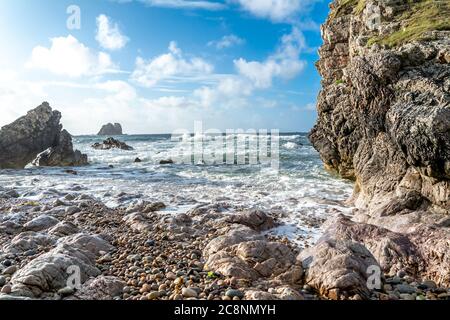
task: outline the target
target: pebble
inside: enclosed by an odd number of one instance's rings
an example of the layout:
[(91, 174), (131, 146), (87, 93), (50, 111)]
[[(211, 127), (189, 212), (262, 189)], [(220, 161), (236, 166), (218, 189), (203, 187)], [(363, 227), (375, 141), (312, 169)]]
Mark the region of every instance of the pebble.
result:
[(5, 260), (1, 263), (6, 267), (8, 267), (12, 265), (12, 262), (9, 260)]
[(190, 298), (196, 298), (198, 295), (197, 291), (193, 290), (195, 289), (189, 288), (184, 288), (183, 287), (182, 292), (183, 297)]
[(6, 285), (2, 287), (1, 292), (1, 293), (6, 294), (10, 294), (11, 292), (11, 287), (10, 285)]
[(70, 287), (67, 287), (63, 288), (59, 290), (58, 289), (58, 294), (63, 297), (72, 295), (75, 291), (74, 288)]
[(404, 284), (400, 284), (395, 286), (396, 290), (397, 290), (402, 294), (411, 294), (416, 292), (417, 290), (416, 288), (410, 285)]
[(415, 300), (415, 297), (413, 295), (405, 293), (401, 294), (400, 293), (400, 298), (403, 300)]
[(242, 291), (238, 290), (231, 289), (226, 291), (225, 295), (231, 298), (237, 297), (241, 299), (244, 297), (244, 293)]
[(11, 266), (10, 266), (3, 270), (3, 274), (7, 275), (11, 275), (15, 273), (17, 270), (17, 266), (13, 265)]
[(406, 276), (406, 272), (403, 270), (401, 270), (397, 272), (397, 276), (400, 278), (404, 278)]
[(4, 286), (6, 283), (6, 278), (4, 276), (0, 276), (0, 287)]
[(421, 283), (421, 286), (424, 286), (426, 290), (427, 289), (435, 289), (437, 286), (435, 282), (430, 280), (426, 280)]
[(147, 295), (148, 300), (149, 299), (150, 300), (154, 300), (160, 297), (160, 292), (156, 291), (153, 291), (151, 292)]

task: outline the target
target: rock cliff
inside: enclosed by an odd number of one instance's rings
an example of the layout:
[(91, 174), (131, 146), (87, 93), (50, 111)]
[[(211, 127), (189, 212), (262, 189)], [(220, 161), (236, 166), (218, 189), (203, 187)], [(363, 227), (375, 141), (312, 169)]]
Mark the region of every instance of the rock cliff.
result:
[(337, 0), (332, 2), (330, 16), (322, 28), (324, 44), (320, 49), (320, 59), (316, 66), (323, 78), (323, 88), (318, 99), (319, 119), (310, 136), (312, 143), (319, 152), (327, 168), (356, 181), (355, 202), (358, 207), (390, 215), (406, 210), (422, 209), (449, 214), (450, 207), (450, 2), (425, 0), (418, 1), (404, 0)]
[[(356, 207), (353, 217), (333, 217), (326, 224), (324, 237), (311, 252), (316, 253), (325, 248), (327, 253), (331, 250), (329, 244), (352, 241), (363, 244), (376, 259), (386, 276), (404, 273), (417, 279), (431, 279), (441, 285), (450, 285), (450, 99), (450, 2), (429, 0), (336, 0), (331, 3), (331, 13), (322, 28), (323, 45), (319, 51), (320, 57), (317, 67), (323, 79), (317, 106), (319, 118), (310, 135), (310, 140), (318, 151), (327, 168), (345, 178), (355, 180), (354, 195), (351, 200)], [(306, 281), (329, 297), (340, 297), (327, 289), (337, 287), (342, 289), (337, 279), (320, 279), (314, 276), (317, 265), (306, 270)], [(318, 265), (323, 274), (333, 270), (334, 266)]]

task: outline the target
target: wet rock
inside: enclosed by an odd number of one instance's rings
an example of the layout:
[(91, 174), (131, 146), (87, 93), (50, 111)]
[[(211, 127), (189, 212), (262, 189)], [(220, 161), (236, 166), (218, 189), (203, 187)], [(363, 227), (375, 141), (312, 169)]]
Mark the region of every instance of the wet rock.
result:
[(174, 161), (170, 159), (166, 160), (162, 160), (158, 163), (161, 165), (165, 165), (174, 164)]
[[(62, 167), (73, 166), (83, 166), (88, 165), (88, 160), (87, 155), (83, 154), (77, 150), (73, 150), (73, 146), (72, 139), (71, 135), (64, 129), (59, 135), (59, 139), (56, 145), (57, 146), (53, 146), (38, 154), (32, 162), (32, 164), (36, 166), (47, 167), (53, 167), (57, 166)], [(77, 173), (73, 170), (68, 173), (75, 174)]]
[(118, 149), (129, 151), (133, 150), (133, 148), (125, 143), (111, 137), (103, 141), (103, 143), (96, 143), (92, 145), (92, 148), (99, 150), (108, 150), (117, 148)]
[(53, 111), (48, 103), (44, 102), (43, 104), (27, 113), (27, 115), (20, 118), (14, 122), (4, 127), (0, 130), (0, 168), (8, 168), (19, 169), (23, 168), (34, 159), (37, 154), (50, 147), (52, 147), (57, 143), (62, 127), (60, 124), (61, 114), (57, 111)]
[(143, 161), (139, 158), (136, 158), (134, 161), (134, 163), (140, 163)]

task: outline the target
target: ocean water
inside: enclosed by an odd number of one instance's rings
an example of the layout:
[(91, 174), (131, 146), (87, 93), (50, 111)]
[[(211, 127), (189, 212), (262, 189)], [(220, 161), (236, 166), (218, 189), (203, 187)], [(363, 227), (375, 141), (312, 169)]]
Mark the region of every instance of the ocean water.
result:
[[(320, 234), (319, 227), (322, 220), (339, 212), (350, 213), (352, 209), (343, 204), (352, 193), (352, 184), (346, 181), (333, 176), (324, 170), (321, 160), (304, 133), (280, 134), (279, 149), (279, 171), (275, 170), (268, 164), (219, 164), (191, 163), (167, 165), (160, 165), (160, 160), (173, 159), (178, 143), (171, 140), (171, 135), (134, 135), (117, 137), (133, 147), (134, 151), (110, 150), (95, 150), (90, 146), (94, 143), (103, 141), (101, 137), (93, 136), (74, 137), (74, 147), (87, 154), (92, 165), (75, 169), (79, 175), (72, 175), (65, 172), (66, 168), (37, 168), (29, 166), (23, 170), (0, 170), (0, 186), (15, 188), (24, 199), (49, 201), (69, 192), (73, 194), (87, 194), (95, 197), (112, 207), (123, 206), (144, 199), (150, 201), (162, 201), (169, 207), (164, 211), (169, 214), (177, 214), (204, 203), (222, 203), (238, 209), (257, 208), (276, 213), (283, 224), (270, 232), (277, 235), (285, 236), (301, 245), (315, 241)], [(205, 152), (217, 149), (217, 141), (205, 140), (204, 145)], [(137, 157), (141, 159), (142, 163), (133, 163)], [(194, 140), (200, 137), (187, 137)]]

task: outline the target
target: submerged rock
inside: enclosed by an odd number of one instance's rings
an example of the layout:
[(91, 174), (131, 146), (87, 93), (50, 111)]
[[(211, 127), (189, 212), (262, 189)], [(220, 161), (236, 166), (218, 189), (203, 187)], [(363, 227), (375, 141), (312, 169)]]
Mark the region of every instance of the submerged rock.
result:
[(125, 143), (111, 137), (103, 141), (103, 143), (96, 143), (92, 145), (92, 148), (99, 150), (108, 150), (116, 148), (119, 149), (128, 151), (133, 150), (133, 148)]
[(119, 135), (123, 135), (122, 127), (121, 124), (117, 123), (113, 124), (111, 123), (107, 123), (109, 124), (104, 125), (101, 129), (97, 135), (104, 136), (110, 136)]

